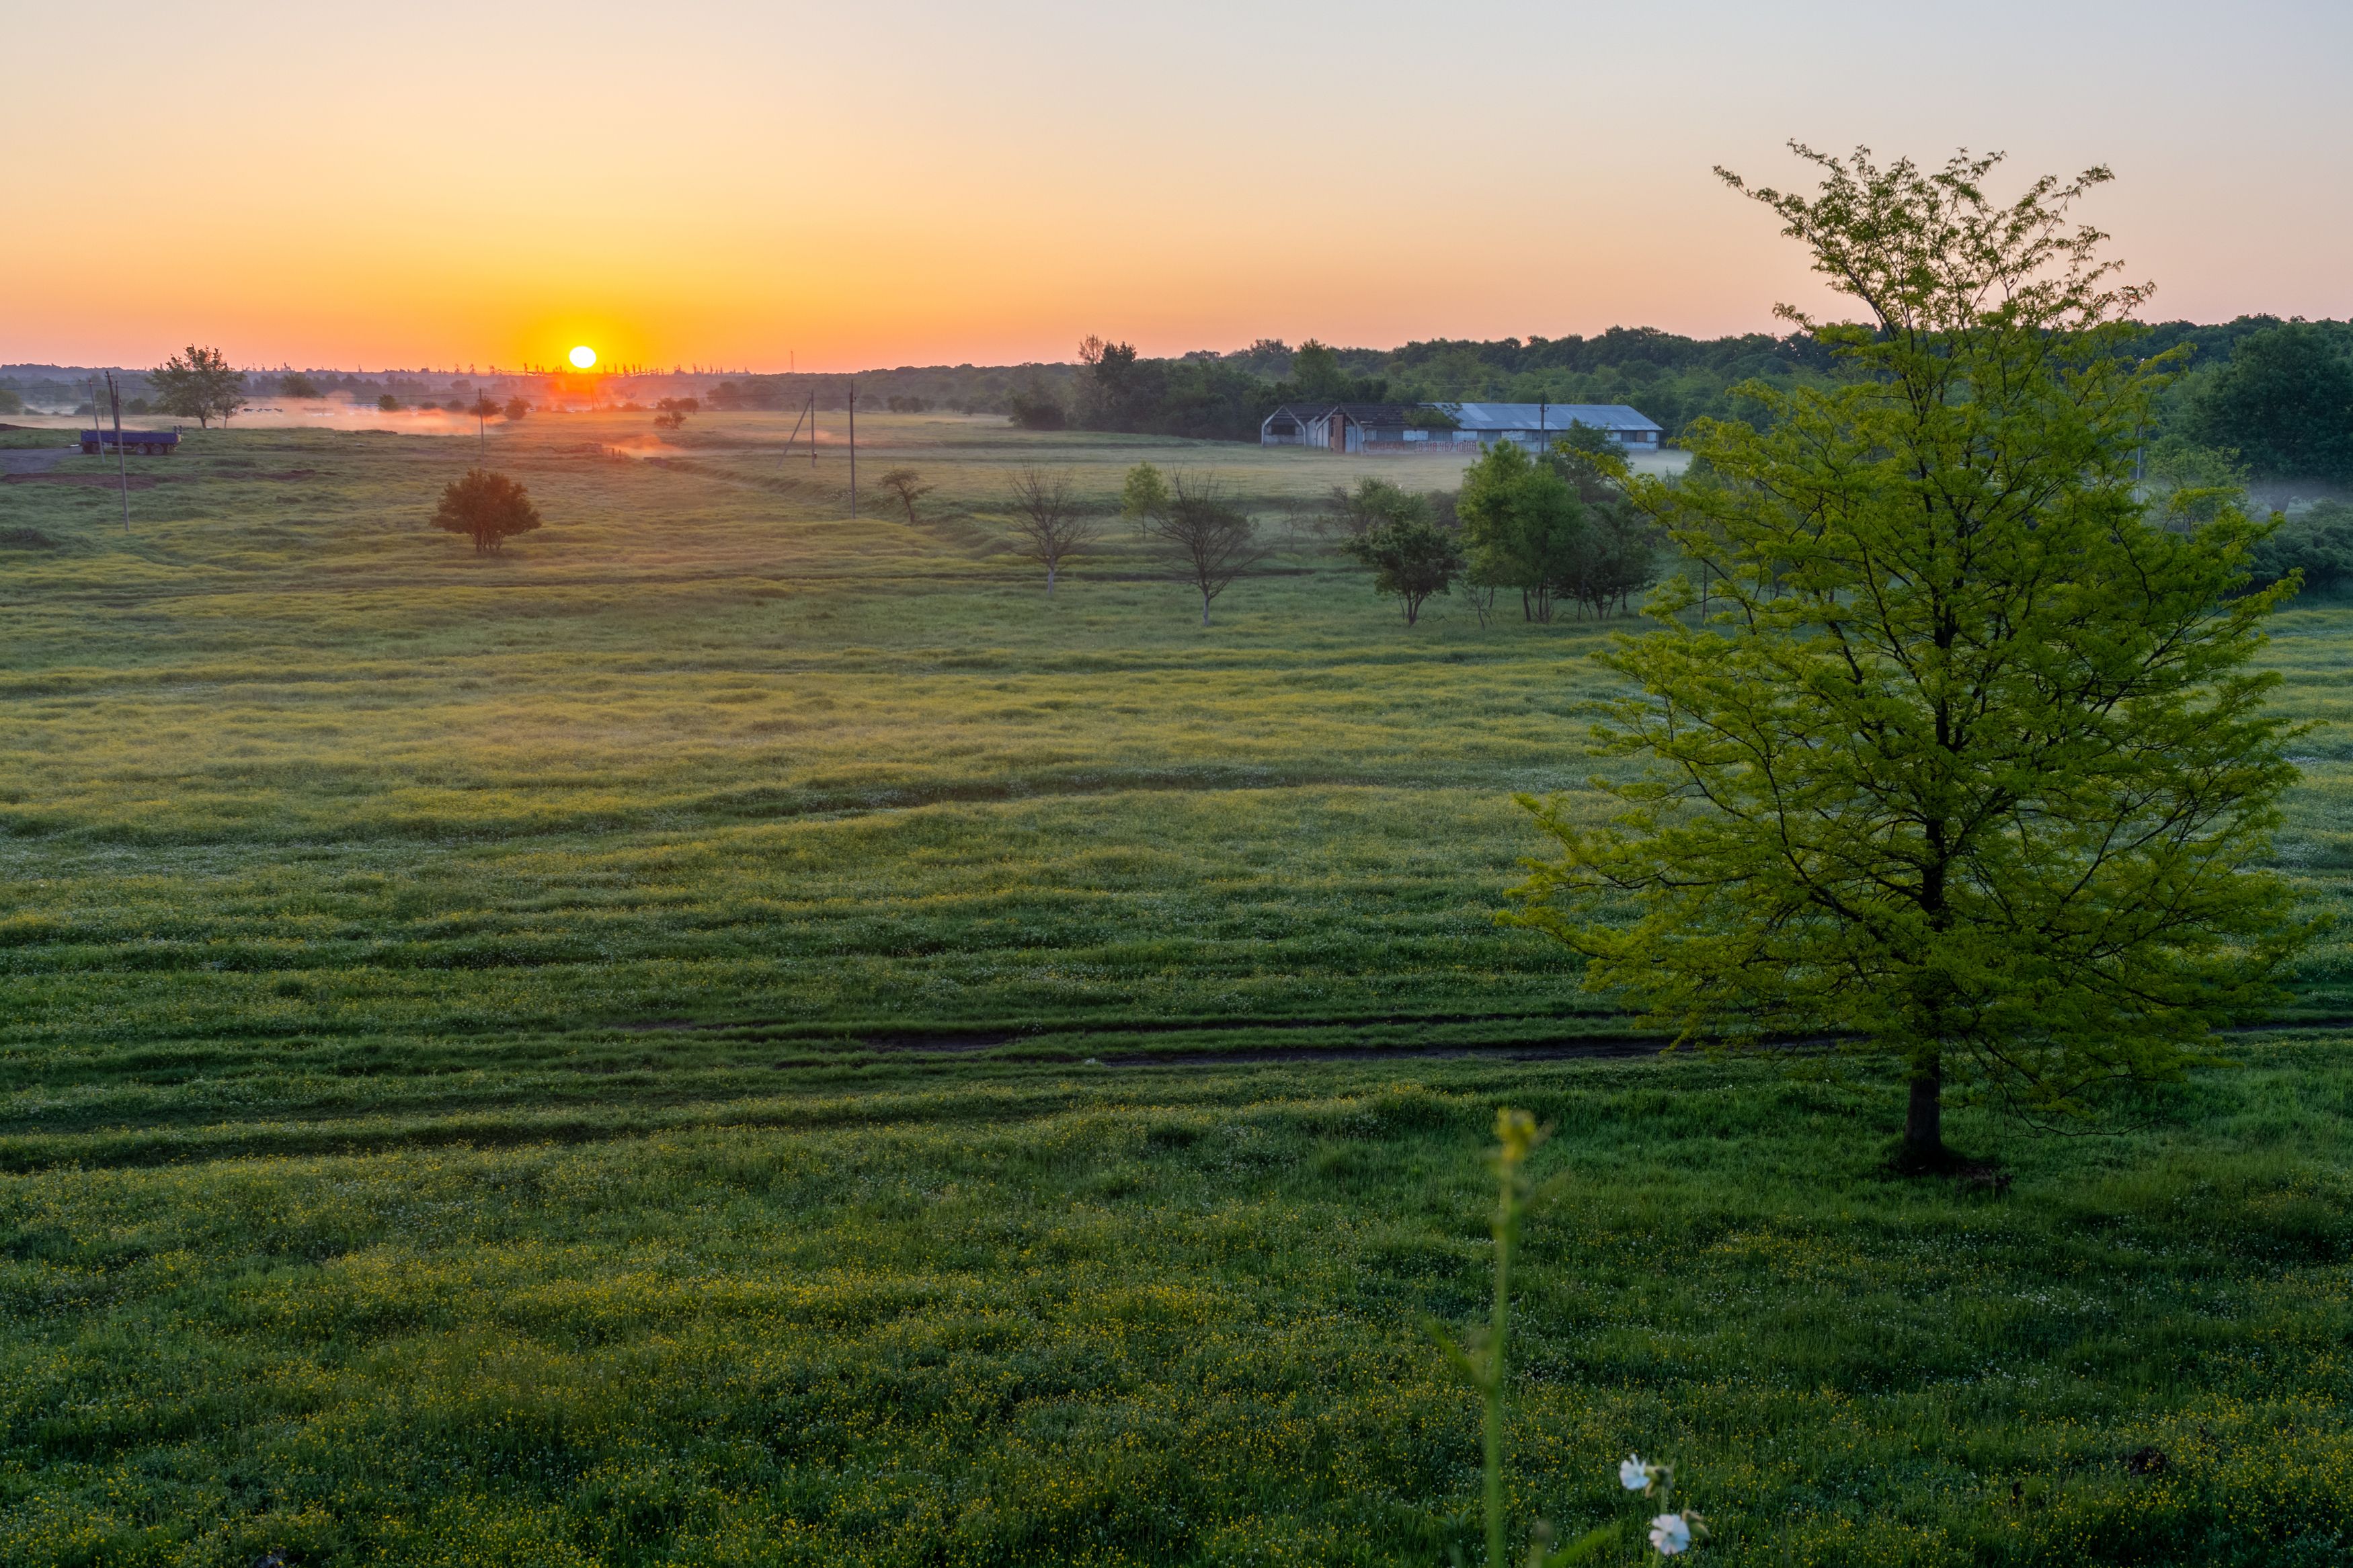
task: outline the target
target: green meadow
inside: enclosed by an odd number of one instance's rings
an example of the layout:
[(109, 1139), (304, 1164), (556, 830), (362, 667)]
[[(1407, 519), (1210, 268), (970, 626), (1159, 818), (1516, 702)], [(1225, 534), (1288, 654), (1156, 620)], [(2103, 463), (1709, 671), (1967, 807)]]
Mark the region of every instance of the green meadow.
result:
[[(1661, 1056), (1545, 942), (1493, 920), (1535, 837), (1511, 795), (1580, 788), (1599, 625), (1435, 601), (1412, 630), (1311, 525), (1321, 492), (1362, 472), (1451, 489), (1458, 464), (1013, 430), (957, 416), (860, 416), (857, 518), (836, 416), (814, 465), (774, 416), (701, 416), (674, 434), (604, 414), (491, 428), (488, 460), (528, 483), (548, 523), (488, 558), (426, 524), (439, 488), (478, 457), (474, 437), (252, 428), (193, 434), (179, 458), (136, 460), (127, 533), (109, 460), (79, 458), (0, 486), (0, 1559), (8, 1564), (490, 1563), (1440, 1563), (1478, 1543), (1478, 1413), (1422, 1326), (1467, 1327), (1484, 1309), (1489, 1127), (1500, 1102), (1555, 1122), (1525, 1249), (1513, 1480), (1516, 1516), (1579, 1528), (1627, 1511), (1610, 1467), (1630, 1449), (1672, 1460), (1725, 1563), (2327, 1563), (2353, 1560), (2352, 982), (2340, 940), (2312, 956), (2282, 1017), (2228, 1040), (2234, 1061), (2062, 1133), (1960, 1110), (1954, 1142), (2009, 1173), (2006, 1188), (1887, 1176), (1897, 1097), (1858, 1063)], [(1255, 508), (1277, 549), (1198, 626), (1198, 598), (1116, 523), (1051, 597), (996, 515), (1015, 468), (1067, 466), (1103, 505), (1141, 460), (1217, 476)], [(2316, 601), (2283, 614), (2271, 648), (2305, 770), (2277, 853), (2316, 909), (2344, 906), (2353, 861), (2353, 605)], [(872, 481), (902, 464), (937, 486), (912, 521)]]

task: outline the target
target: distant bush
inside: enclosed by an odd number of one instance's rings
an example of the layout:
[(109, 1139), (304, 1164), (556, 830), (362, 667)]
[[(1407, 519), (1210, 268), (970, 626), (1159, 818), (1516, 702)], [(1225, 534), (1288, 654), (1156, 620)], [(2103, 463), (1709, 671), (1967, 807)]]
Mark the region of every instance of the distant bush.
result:
[(519, 395), (510, 399), (503, 408), (504, 417), (511, 422), (522, 420), (532, 412), (533, 405)]
[(893, 395), (887, 399), (886, 405), (889, 410), (895, 413), (919, 414), (929, 411), (933, 405), (930, 400), (920, 396), (904, 396)]
[(540, 528), (543, 521), (523, 486), (504, 474), (476, 468), (446, 487), (432, 522), (438, 529), (471, 537), (477, 553), (500, 553), (506, 538)]
[(2294, 572), (2301, 569), (2307, 590), (2329, 590), (2353, 580), (2353, 504), (2333, 500), (2321, 502), (2283, 522), (2277, 530), (2255, 546), (2252, 561), (2253, 587), (2265, 586)]
[(391, 394), (387, 393), (378, 396), (376, 405), (381, 412), (391, 413), (398, 411), (400, 406), (397, 397)]
[(1011, 423), (1021, 428), (1034, 430), (1060, 430), (1068, 426), (1068, 414), (1062, 404), (1044, 384), (1041, 378), (1034, 375), (1008, 398)]
[(786, 399), (774, 381), (765, 378), (754, 377), (741, 383), (732, 380), (723, 380), (708, 395), (709, 406), (715, 411), (733, 411), (744, 408), (768, 410), (779, 407)]
[(24, 411), (25, 404), (20, 395), (12, 389), (0, 388), (0, 415), (12, 415), (20, 414)]
[(0, 531), (0, 548), (26, 549), (52, 549), (57, 547), (57, 542), (38, 530), (27, 527), (17, 527)]
[(280, 395), (290, 398), (317, 399), (324, 395), (318, 384), (306, 374), (297, 372), (289, 374), (281, 378), (280, 385)]

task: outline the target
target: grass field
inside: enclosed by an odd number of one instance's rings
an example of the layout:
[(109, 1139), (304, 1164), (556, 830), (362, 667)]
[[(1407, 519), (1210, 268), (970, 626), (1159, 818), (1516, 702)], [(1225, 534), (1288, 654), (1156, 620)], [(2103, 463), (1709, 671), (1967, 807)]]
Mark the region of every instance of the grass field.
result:
[[(139, 461), (128, 537), (97, 458), (0, 484), (0, 1563), (1433, 1563), (1475, 1536), (1475, 1415), (1416, 1324), (1473, 1315), (1486, 1268), (1479, 1148), (1499, 1099), (1560, 1122), (1542, 1163), (1573, 1177), (1529, 1235), (1522, 1511), (1592, 1519), (1628, 1447), (1669, 1451), (1718, 1529), (1705, 1553), (1735, 1563), (2327, 1563), (2353, 1554), (2353, 1256), (2342, 948), (2315, 957), (2288, 1031), (2092, 1136), (2049, 1140), (1963, 1111), (1956, 1141), (2016, 1173), (2005, 1198), (1882, 1176), (1892, 1097), (1844, 1070), (1618, 1055), (1627, 1028), (1538, 941), (1491, 919), (1533, 837), (1509, 794), (1577, 785), (1594, 626), (1492, 624), (1440, 600), (1413, 630), (1292, 521), (1323, 487), (1359, 471), (1451, 486), (1452, 466), (1101, 437), (1028, 437), (953, 416), (860, 418), (862, 475), (904, 461), (940, 484), (923, 518), (845, 517), (841, 451), (778, 461), (786, 419), (706, 416), (656, 444), (639, 418), (533, 419), (489, 440), (550, 520), (494, 559), (423, 524), (472, 439), (269, 429), (197, 434), (179, 458)], [(1013, 466), (1065, 463), (1100, 497), (1137, 460), (1219, 471), (1290, 544), (1197, 626), (1198, 603), (1122, 534), (1051, 598), (988, 516)], [(2321, 604), (2284, 615), (2274, 647), (2288, 710), (2314, 722), (2281, 856), (2317, 905), (2341, 904), (2353, 858), (2352, 610)]]

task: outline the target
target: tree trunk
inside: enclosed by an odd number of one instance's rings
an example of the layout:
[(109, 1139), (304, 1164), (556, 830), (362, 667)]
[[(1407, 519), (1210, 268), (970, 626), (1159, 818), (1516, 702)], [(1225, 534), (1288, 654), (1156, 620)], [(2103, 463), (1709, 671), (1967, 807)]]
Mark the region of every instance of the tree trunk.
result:
[(1054, 591), (1056, 577), (1056, 563), (1050, 561), (1047, 563), (1049, 568), (1048, 585), (1048, 596), (1052, 596)]
[(1205, 589), (1203, 593), (1203, 605), (1201, 622), (1202, 626), (1206, 628), (1210, 625), (1210, 607), (1211, 596)]
[(1941, 1062), (1933, 1055), (1915, 1064), (1908, 1086), (1909, 1092), (1902, 1150), (1903, 1163), (1913, 1168), (1933, 1168), (1943, 1163), (1947, 1156), (1941, 1135)]

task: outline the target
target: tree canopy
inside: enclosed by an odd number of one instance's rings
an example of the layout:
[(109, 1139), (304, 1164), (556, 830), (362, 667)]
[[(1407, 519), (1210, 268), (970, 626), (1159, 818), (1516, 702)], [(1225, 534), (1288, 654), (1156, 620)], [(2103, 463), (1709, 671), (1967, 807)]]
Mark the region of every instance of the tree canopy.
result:
[(176, 416), (196, 418), (203, 428), (216, 417), (226, 426), (232, 415), (247, 403), (245, 377), (227, 363), (225, 354), (218, 349), (189, 345), (182, 354), (174, 354), (165, 363), (146, 373), (157, 411)]
[(2250, 669), (2265, 619), (2294, 582), (2240, 595), (2261, 529), (2227, 506), (2189, 531), (2159, 525), (2134, 480), (2135, 453), (2173, 364), (2139, 359), (2126, 315), (2147, 290), (2120, 285), (2070, 209), (2108, 173), (2036, 181), (2006, 204), (1986, 194), (1997, 159), (1957, 156), (1938, 170), (1798, 150), (1821, 182), (1814, 195), (1754, 190), (1868, 322), (1827, 326), (1787, 310), (1852, 373), (1837, 385), (1754, 389), (1766, 420), (1700, 424), (1693, 437), (1704, 478), (1690, 483), (1637, 480), (1635, 499), (1714, 579), (1713, 615), (1696, 617), (1697, 587), (1676, 578), (1652, 596), (1655, 630), (1617, 639), (1603, 659), (1635, 689), (1597, 727), (1603, 749), (1649, 765), (1595, 784), (1611, 812), (1597, 824), (1568, 799), (1524, 800), (1562, 851), (1520, 887), (1518, 916), (1587, 955), (1586, 984), (1630, 994), (1684, 1033), (1736, 1043), (1823, 1033), (1890, 1061), (1908, 1093), (1903, 1154), (1919, 1164), (1942, 1159), (1942, 1091), (1948, 1079), (2032, 1114), (2079, 1111), (2105, 1086), (2179, 1073), (2213, 1025), (2262, 1002), (2302, 937), (2282, 880), (2263, 868), (2280, 795), (2295, 776), (2263, 696), (2277, 678)]
[(2193, 405), (2188, 424), (2192, 437), (2209, 446), (2236, 451), (2257, 478), (2313, 478), (2353, 483), (2353, 359), (2328, 335), (2308, 323), (2289, 323), (2243, 338)]
[(1430, 596), (1448, 593), (1463, 570), (1465, 563), (1461, 537), (1456, 531), (1440, 527), (1426, 515), (1407, 515), (1379, 522), (1343, 542), (1344, 552), (1374, 570), (1376, 592), (1398, 597), (1407, 626), (1417, 625), (1419, 610)]
[(523, 486), (507, 475), (474, 467), (445, 488), (432, 521), (435, 528), (471, 537), (477, 553), (499, 553), (508, 537), (539, 529), (543, 521)]

